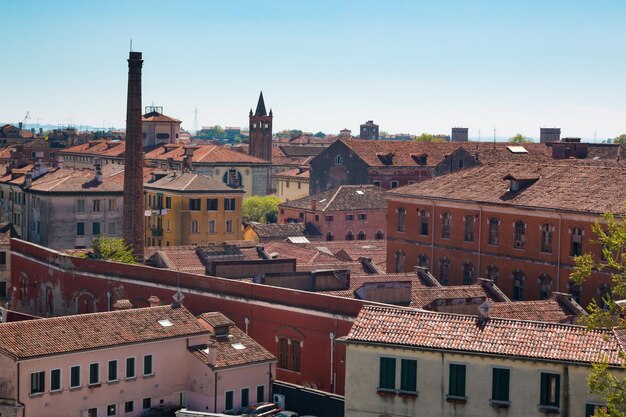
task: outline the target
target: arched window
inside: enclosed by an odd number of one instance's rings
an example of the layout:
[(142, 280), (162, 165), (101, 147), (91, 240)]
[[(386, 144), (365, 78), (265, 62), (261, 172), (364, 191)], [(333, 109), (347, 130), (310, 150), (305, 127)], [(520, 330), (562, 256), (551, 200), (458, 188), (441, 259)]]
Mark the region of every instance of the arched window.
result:
[(377, 230), (375, 237), (376, 240), (380, 240), (384, 239), (384, 234), (382, 230)]
[(524, 296), (524, 283), (525, 277), (523, 272), (519, 270), (515, 270), (512, 274), (513, 288), (513, 293), (512, 300), (519, 301), (523, 300)]
[(223, 180), (224, 183), (233, 188), (239, 188), (243, 187), (242, 175), (237, 169), (231, 168), (224, 173)]
[(352, 241), (354, 239), (353, 232), (351, 231), (349, 231), (346, 233), (345, 240), (350, 241)]
[(420, 235), (424, 236), (428, 236), (429, 214), (425, 209), (421, 209), (420, 211), (419, 209), (420, 227)]
[(571, 229), (571, 247), (570, 256), (582, 256), (582, 244), (583, 230), (579, 227), (575, 227)]
[(474, 240), (474, 216), (472, 215), (468, 215), (464, 216), (464, 241), (467, 242), (473, 242)]
[(466, 285), (470, 285), (472, 284), (474, 268), (472, 263), (468, 261), (465, 261), (462, 266), (463, 284)]
[(405, 225), (406, 209), (405, 209), (401, 207), (397, 209), (397, 219), (396, 217), (397, 222), (397, 226), (396, 230), (400, 232), (404, 232), (405, 230)]
[(499, 227), (500, 221), (496, 218), (490, 218), (488, 224), (489, 229), (488, 232), (488, 244), (491, 245), (497, 246), (499, 243)]
[(428, 267), (428, 257), (423, 253), (422, 253), (418, 255), (417, 262), (418, 266), (423, 267)]
[(444, 239), (450, 239), (451, 217), (452, 216), (448, 213), (446, 212), (441, 215), (441, 238)]
[(199, 233), (199, 223), (197, 220), (193, 220), (191, 223), (191, 233)]
[(291, 343), (291, 370), (299, 372), (301, 367), (301, 345), (300, 341), (292, 340)]
[(491, 264), (487, 267), (486, 272), (486, 278), (492, 281), (492, 282), (497, 283), (499, 275), (499, 271), (497, 267), (495, 265)]
[(334, 240), (334, 236), (333, 236), (332, 232), (327, 232), (326, 236), (326, 240), (328, 241), (332, 241)]
[(405, 271), (404, 270), (404, 265), (405, 255), (403, 251), (402, 250), (398, 250), (395, 254), (396, 268), (396, 272), (400, 273)]
[(552, 225), (546, 223), (541, 226), (541, 240), (540, 251), (544, 253), (552, 253), (553, 228)]
[(567, 285), (569, 291), (572, 296), (576, 302), (580, 304), (581, 300), (581, 296), (582, 286), (574, 283), (575, 282), (570, 281)]
[(364, 231), (362, 230), (358, 232), (357, 236), (357, 240), (366, 240), (366, 235)]
[(287, 369), (289, 368), (289, 361), (288, 348), (289, 350), (288, 340), (284, 338), (280, 338), (278, 341), (278, 362), (277, 366), (280, 368)]
[(539, 277), (538, 281), (540, 288), (540, 299), (546, 299), (550, 296), (552, 283), (552, 279), (549, 274), (545, 273)]
[(439, 276), (440, 274), (440, 283), (443, 285), (448, 285), (449, 283), (449, 277), (450, 261), (445, 258), (445, 257), (440, 260)]
[(525, 237), (526, 225), (524, 221), (518, 220), (514, 225), (514, 248), (519, 249), (524, 249), (525, 245)]

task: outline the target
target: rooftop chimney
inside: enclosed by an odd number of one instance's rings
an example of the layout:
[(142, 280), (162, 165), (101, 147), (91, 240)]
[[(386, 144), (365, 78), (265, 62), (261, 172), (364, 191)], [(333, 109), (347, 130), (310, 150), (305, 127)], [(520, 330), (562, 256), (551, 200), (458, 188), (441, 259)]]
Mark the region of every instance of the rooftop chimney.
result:
[(141, 52), (134, 52), (130, 51), (128, 62), (129, 66), (128, 79), (125, 158), (124, 179), (123, 229), (123, 237), (133, 247), (135, 256), (141, 263), (144, 259), (144, 234), (143, 179), (142, 116), (142, 105), (141, 78), (143, 61)]
[(63, 169), (64, 167), (64, 160), (63, 156), (58, 156), (57, 161), (57, 166), (58, 168)]
[(115, 302), (112, 307), (114, 311), (127, 310), (132, 309), (133, 307), (132, 303), (127, 299), (120, 299)]
[(150, 297), (149, 297), (147, 301), (149, 302), (150, 307), (158, 307), (160, 304), (160, 300), (157, 296), (153, 295)]
[(94, 159), (95, 173), (96, 173), (95, 177), (95, 181), (100, 184), (103, 182), (103, 178), (101, 161), (99, 157), (95, 157)]

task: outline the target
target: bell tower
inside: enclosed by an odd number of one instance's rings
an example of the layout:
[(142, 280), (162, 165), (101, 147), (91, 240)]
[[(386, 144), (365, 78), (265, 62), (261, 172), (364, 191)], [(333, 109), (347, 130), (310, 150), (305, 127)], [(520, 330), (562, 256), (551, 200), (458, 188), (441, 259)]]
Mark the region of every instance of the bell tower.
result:
[(271, 108), (268, 115), (266, 111), (265, 105), (262, 92), (261, 91), (256, 109), (253, 115), (252, 109), (250, 109), (249, 118), (249, 154), (253, 156), (272, 162), (272, 126), (273, 114)]

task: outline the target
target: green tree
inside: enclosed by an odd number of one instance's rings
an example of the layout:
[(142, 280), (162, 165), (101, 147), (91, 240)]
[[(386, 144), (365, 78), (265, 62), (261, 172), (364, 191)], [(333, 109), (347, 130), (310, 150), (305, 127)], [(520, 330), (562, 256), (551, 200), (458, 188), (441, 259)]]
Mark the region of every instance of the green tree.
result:
[(93, 253), (91, 258), (133, 264), (136, 262), (133, 252), (133, 247), (122, 238), (112, 237), (102, 235), (94, 238), (93, 241)]
[(528, 143), (532, 142), (531, 140), (518, 133), (513, 137), (509, 139), (509, 142), (514, 143)]
[(626, 134), (622, 134), (617, 137), (612, 139), (613, 140), (609, 143), (618, 143), (622, 145), (622, 146), (626, 146)]
[(326, 134), (321, 131), (320, 131), (316, 133), (315, 132), (314, 136), (319, 138), (323, 138), (326, 137)]
[[(616, 327), (626, 331), (626, 322), (621, 307), (614, 301), (626, 298), (626, 207), (622, 214), (616, 215), (612, 213), (603, 214), (602, 223), (596, 222), (592, 229), (596, 239), (591, 242), (601, 246), (603, 259), (596, 259), (590, 252), (574, 258), (575, 266), (570, 278), (573, 282), (580, 285), (591, 276), (592, 272), (605, 270), (609, 272), (612, 280), (611, 293), (603, 297), (604, 308), (593, 300), (588, 307), (590, 314), (580, 321), (591, 329)], [(608, 365), (599, 357), (599, 362), (593, 365), (592, 370), (588, 379), (588, 384), (592, 392), (602, 396), (606, 399), (608, 414), (602, 412), (596, 412), (596, 416), (607, 415), (614, 417), (626, 417), (626, 380), (616, 376)], [(626, 371), (626, 366), (621, 367)]]
[(276, 222), (277, 220), (278, 205), (281, 201), (278, 197), (269, 195), (267, 196), (252, 196), (245, 199), (243, 203), (243, 217), (248, 219), (249, 221), (265, 223), (275, 218), (269, 213), (276, 212)]
[(422, 133), (422, 134), (418, 136), (413, 140), (420, 142), (445, 142), (445, 140), (441, 138), (436, 137), (432, 134)]

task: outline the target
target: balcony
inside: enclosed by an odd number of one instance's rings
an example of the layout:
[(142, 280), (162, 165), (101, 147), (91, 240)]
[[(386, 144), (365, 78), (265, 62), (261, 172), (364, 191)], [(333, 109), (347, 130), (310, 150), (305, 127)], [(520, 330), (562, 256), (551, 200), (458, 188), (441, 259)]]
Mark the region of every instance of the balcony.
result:
[(155, 237), (162, 237), (163, 235), (163, 229), (161, 228), (153, 228), (151, 229), (152, 233), (152, 236)]

